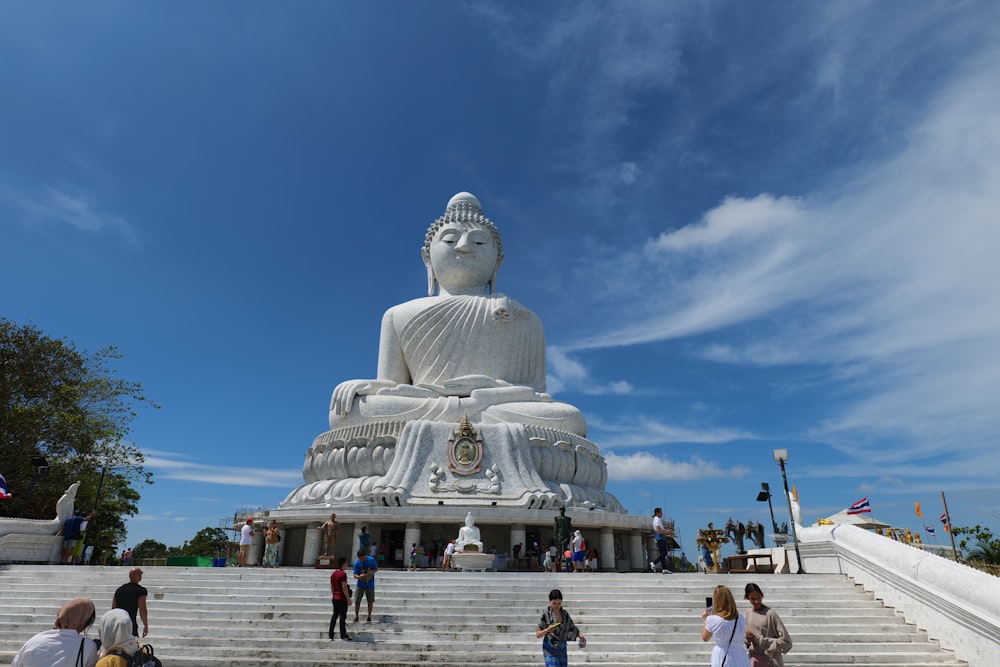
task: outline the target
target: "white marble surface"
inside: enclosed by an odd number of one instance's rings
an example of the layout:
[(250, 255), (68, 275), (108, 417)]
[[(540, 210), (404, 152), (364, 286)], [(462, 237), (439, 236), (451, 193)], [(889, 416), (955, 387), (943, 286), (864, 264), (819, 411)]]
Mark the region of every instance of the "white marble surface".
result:
[[(333, 392), (329, 416), (331, 430), (317, 437), (304, 458), (303, 485), (287, 496), (281, 508), (367, 503), (387, 506), (432, 505), (457, 499), (469, 504), (531, 508), (578, 507), (624, 513), (618, 500), (605, 491), (608, 470), (596, 444), (586, 439), (587, 425), (580, 411), (545, 394), (545, 335), (539, 318), (522, 304), (495, 291), (498, 271), (504, 258), (499, 230), (484, 216), (479, 200), (469, 193), (459, 193), (450, 200), (445, 213), (429, 227), (421, 255), (427, 269), (429, 295), (388, 308), (382, 320), (376, 378), (342, 381)], [(481, 464), (463, 470), (448, 449), (459, 423), (469, 421), (479, 437)]]

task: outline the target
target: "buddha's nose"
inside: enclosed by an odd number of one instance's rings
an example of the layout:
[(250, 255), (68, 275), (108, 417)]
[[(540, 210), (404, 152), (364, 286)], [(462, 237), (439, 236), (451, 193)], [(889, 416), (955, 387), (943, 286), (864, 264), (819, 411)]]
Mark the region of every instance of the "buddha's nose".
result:
[(456, 246), (456, 252), (470, 252), (474, 250), (474, 245), (468, 236), (462, 236)]

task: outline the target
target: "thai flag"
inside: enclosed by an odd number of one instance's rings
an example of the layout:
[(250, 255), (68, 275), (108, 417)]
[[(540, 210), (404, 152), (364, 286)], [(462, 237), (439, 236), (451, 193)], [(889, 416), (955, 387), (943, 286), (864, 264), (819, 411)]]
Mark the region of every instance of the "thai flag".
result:
[(871, 513), (870, 503), (868, 497), (865, 497), (855, 503), (848, 508), (847, 513), (851, 515), (865, 513)]
[(925, 525), (925, 530), (929, 535), (934, 536), (936, 535), (935, 530), (933, 527)]
[(8, 499), (13, 497), (13, 494), (10, 492), (5, 479), (1, 473), (0, 475), (0, 499)]

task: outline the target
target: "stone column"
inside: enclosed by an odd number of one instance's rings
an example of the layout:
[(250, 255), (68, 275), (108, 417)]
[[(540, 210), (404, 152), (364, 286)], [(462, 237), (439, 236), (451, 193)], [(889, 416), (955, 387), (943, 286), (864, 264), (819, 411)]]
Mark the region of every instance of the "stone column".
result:
[(598, 564), (598, 570), (613, 571), (617, 569), (614, 554), (614, 533), (612, 528), (608, 527), (602, 527), (600, 533), (600, 556)]
[(403, 558), (404, 568), (408, 569), (410, 552), (412, 544), (416, 543), (417, 545), (421, 544), (421, 540), (420, 523), (416, 522), (409, 522), (405, 524), (403, 551)]
[[(250, 549), (247, 557), (246, 566), (260, 565), (264, 546), (264, 538), (263, 529), (257, 527), (255, 520), (254, 533)], [(260, 525), (263, 526), (263, 520)]]
[(316, 526), (311, 523), (307, 525), (305, 536), (302, 566), (314, 567), (321, 550), (321, 543), (323, 538), (322, 531), (318, 530)]
[(642, 535), (639, 531), (634, 531), (629, 534), (629, 539), (628, 558), (631, 569), (640, 571), (645, 570), (648, 565), (645, 558), (646, 554), (643, 544)]

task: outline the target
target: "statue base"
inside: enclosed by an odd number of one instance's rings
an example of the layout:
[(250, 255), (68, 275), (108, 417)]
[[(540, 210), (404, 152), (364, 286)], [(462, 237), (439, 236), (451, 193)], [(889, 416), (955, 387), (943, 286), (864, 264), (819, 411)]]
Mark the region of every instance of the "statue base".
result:
[(336, 556), (320, 555), (316, 560), (315, 565), (315, 569), (335, 569), (336, 567), (335, 562)]

